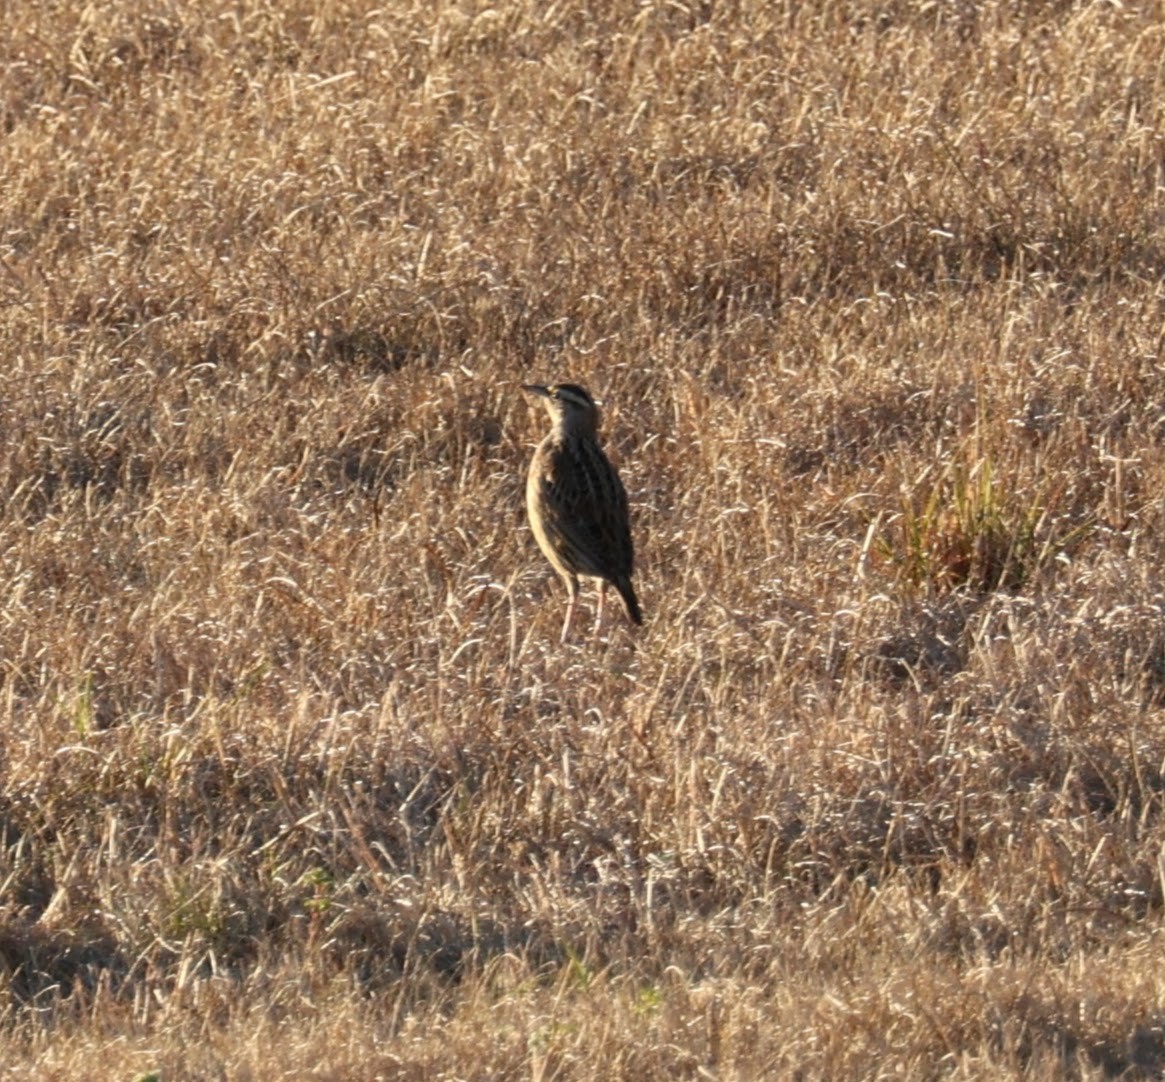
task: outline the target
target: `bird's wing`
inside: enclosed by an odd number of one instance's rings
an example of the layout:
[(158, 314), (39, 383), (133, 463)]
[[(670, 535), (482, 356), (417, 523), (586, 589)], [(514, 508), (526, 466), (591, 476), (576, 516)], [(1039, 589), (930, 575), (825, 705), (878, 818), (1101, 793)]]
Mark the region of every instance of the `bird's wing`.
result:
[(633, 555), (626, 491), (618, 475), (600, 448), (592, 444), (585, 444), (553, 457), (544, 483), (548, 484), (546, 504), (551, 511), (546, 525), (562, 542), (564, 554), (580, 574), (593, 575), (606, 578), (631, 574)]

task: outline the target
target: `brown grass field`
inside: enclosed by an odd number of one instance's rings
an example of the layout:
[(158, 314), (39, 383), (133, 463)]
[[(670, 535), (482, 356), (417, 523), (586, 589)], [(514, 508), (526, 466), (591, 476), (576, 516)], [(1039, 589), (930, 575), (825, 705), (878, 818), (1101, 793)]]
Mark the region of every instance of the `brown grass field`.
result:
[[(682, 0), (121, 2), (11, 4), (0, 39), (0, 567), (0, 1077), (58, 1080), (1154, 1079), (1165, 1072), (1165, 10), (1155, 3)], [(589, 591), (572, 642), (557, 642), (565, 597), (524, 521), (524, 469), (547, 423), (520, 383), (571, 378), (605, 400), (604, 437), (630, 492), (645, 628), (616, 617), (595, 637)]]

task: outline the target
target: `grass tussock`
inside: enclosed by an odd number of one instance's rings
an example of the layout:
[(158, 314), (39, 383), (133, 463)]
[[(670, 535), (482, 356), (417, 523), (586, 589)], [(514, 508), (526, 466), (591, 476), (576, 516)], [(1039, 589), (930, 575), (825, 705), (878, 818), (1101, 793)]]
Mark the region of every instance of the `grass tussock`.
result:
[[(1161, 30), (1149, 7), (1090, 3), (846, 4), (216, 3), (22, 5), (0, 41), (0, 329), (7, 357), (0, 383), (0, 1063), (35, 1078), (1156, 1078), (1164, 1071), (1165, 638), (1162, 315)], [(544, 422), (517, 391), (521, 381), (568, 376), (605, 398), (605, 436), (630, 489), (647, 626), (558, 646), (562, 596), (523, 524), (522, 472)]]

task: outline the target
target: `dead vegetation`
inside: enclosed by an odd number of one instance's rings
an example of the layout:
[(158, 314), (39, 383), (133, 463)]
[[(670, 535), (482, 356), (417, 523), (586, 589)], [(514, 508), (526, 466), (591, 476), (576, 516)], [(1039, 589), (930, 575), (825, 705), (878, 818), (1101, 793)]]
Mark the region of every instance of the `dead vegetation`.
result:
[[(459, 1078), (1157, 1078), (1165, 1071), (1165, 822), (1165, 589), (1160, 580), (1165, 401), (1159, 12), (1102, 3), (312, 4), (22, 5), (0, 40), (0, 335), (0, 568), (0, 1063), (23, 1078)], [(542, 425), (516, 388), (533, 377), (581, 379), (606, 401), (605, 434), (632, 495), (646, 629), (558, 647), (556, 590), (522, 518), (522, 474)]]

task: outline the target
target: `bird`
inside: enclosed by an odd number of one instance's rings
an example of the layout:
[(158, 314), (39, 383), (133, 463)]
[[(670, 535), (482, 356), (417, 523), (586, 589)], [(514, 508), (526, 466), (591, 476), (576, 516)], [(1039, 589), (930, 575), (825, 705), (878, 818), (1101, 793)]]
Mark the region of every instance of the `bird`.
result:
[(543, 400), (553, 425), (534, 453), (527, 479), (526, 497), (529, 522), (540, 549), (567, 586), (568, 603), (560, 640), (566, 643), (579, 593), (579, 577), (591, 577), (599, 581), (599, 600), (594, 631), (601, 629), (607, 585), (616, 588), (629, 620), (640, 626), (644, 619), (632, 582), (634, 559), (627, 494), (622, 481), (598, 442), (599, 408), (589, 392), (577, 383), (560, 383), (548, 385), (526, 384), (521, 389)]

